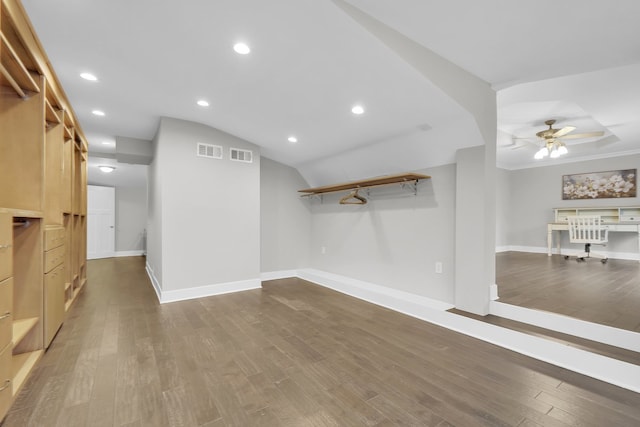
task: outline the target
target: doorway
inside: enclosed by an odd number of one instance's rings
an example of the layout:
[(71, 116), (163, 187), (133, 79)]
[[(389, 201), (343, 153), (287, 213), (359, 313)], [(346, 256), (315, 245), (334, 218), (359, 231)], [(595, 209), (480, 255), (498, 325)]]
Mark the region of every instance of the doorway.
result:
[(87, 259), (109, 258), (115, 256), (115, 188), (89, 185), (87, 193), (88, 197), (87, 252)]

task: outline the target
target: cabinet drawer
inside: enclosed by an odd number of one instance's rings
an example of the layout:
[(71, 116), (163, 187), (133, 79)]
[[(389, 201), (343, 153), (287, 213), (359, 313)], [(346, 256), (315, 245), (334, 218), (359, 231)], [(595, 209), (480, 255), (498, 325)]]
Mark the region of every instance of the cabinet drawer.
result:
[(62, 263), (63, 263), (65, 254), (65, 249), (64, 245), (59, 247), (45, 252), (44, 260), (44, 272), (47, 273)]
[(13, 285), (13, 278), (8, 278), (1, 282), (0, 283), (0, 349), (4, 347), (12, 341), (12, 325)]
[(12, 276), (13, 258), (13, 249), (12, 245), (13, 239), (13, 229), (12, 225), (13, 217), (7, 213), (0, 212), (0, 281)]
[(11, 345), (7, 345), (2, 349), (0, 349), (0, 420), (2, 420), (8, 411), (12, 400), (12, 373), (11, 369), (12, 363), (12, 350)]
[(49, 226), (45, 228), (44, 237), (44, 250), (48, 251), (63, 245), (65, 241), (65, 229), (60, 226)]
[(53, 338), (63, 322), (65, 313), (65, 284), (64, 265), (61, 265), (45, 275), (44, 282), (44, 313), (45, 347), (48, 347)]

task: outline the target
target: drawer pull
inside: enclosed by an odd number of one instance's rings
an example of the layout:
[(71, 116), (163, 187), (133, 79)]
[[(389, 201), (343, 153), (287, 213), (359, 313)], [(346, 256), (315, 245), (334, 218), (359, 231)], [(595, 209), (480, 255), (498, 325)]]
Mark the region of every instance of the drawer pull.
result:
[(2, 320), (11, 316), (11, 312), (7, 312), (2, 315), (0, 315), (0, 320)]
[(12, 245), (10, 244), (0, 244), (0, 249), (7, 249), (12, 247)]
[(4, 391), (6, 389), (11, 385), (11, 381), (10, 379), (6, 379), (4, 384), (1, 388), (0, 386), (0, 392)]

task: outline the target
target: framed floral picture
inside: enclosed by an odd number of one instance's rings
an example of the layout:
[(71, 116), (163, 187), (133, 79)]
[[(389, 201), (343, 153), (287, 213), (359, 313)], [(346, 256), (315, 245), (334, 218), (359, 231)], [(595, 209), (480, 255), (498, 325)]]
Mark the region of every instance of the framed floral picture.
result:
[(636, 183), (637, 169), (621, 170), (568, 175), (564, 175), (562, 179), (562, 199), (567, 200), (590, 199), (616, 198), (629, 198), (636, 197)]

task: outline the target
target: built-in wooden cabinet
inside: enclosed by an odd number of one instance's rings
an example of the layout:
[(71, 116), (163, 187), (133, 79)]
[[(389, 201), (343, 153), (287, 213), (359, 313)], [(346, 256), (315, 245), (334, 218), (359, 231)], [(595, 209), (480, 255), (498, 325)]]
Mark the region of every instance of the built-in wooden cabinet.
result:
[(74, 117), (72, 110), (29, 22), (19, 0), (0, 0), (0, 423), (28, 377), (54, 338), (65, 319), (66, 314), (86, 282), (86, 227), (87, 143)]

